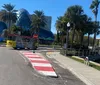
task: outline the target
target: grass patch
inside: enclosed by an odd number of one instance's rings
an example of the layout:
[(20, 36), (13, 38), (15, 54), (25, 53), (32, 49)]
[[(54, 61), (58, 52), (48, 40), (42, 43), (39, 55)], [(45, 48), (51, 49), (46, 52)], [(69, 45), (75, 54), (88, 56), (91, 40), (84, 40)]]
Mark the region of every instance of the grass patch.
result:
[(89, 66), (90, 66), (100, 71), (100, 66), (94, 64), (90, 62)]
[[(94, 68), (100, 71), (100, 65), (98, 65), (95, 63), (89, 62), (89, 66)], [(81, 63), (84, 63), (84, 59), (83, 59), (76, 57), (71, 57), (71, 59), (75, 60)]]
[(73, 59), (79, 62), (84, 63), (84, 60), (76, 58), (77, 57), (71, 57), (71, 59)]

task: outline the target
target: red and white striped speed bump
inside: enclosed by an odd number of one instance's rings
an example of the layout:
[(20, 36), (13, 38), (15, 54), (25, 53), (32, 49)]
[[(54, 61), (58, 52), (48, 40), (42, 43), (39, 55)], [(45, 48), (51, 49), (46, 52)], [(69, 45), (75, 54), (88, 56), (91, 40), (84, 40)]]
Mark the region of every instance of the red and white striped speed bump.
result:
[(20, 51), (24, 56), (28, 58), (31, 63), (33, 68), (41, 74), (46, 75), (44, 76), (48, 76), (57, 77), (57, 75), (54, 70), (52, 66), (48, 60), (47, 60), (43, 57), (38, 54), (27, 51)]

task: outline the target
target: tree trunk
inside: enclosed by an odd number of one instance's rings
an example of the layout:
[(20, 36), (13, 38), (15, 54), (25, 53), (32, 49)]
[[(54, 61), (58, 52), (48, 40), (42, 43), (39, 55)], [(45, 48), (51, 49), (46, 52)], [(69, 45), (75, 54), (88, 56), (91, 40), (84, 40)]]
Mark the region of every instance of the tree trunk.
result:
[(37, 42), (39, 47), (39, 26), (38, 28), (38, 37)]
[(84, 35), (85, 34), (81, 33), (80, 44), (80, 49), (83, 45), (83, 43)]
[(83, 44), (84, 34), (82, 32), (81, 39), (81, 47)]
[[(95, 47), (96, 37), (96, 33), (97, 35), (96, 31), (94, 31), (94, 35), (93, 42), (93, 47)], [(97, 15), (95, 15), (95, 26), (97, 22)], [(97, 29), (96, 27), (95, 29)]]
[(11, 24), (10, 15), (10, 11), (8, 14), (8, 27), (10, 33), (10, 22)]
[(9, 22), (10, 17), (9, 16), (9, 12), (8, 15), (8, 30), (10, 25), (9, 24), (10, 20)]
[(59, 33), (57, 29), (57, 43), (59, 43)]
[(68, 48), (69, 42), (68, 44), (69, 38), (69, 31), (68, 33), (69, 30), (67, 28), (66, 35), (66, 56), (67, 54)]
[(89, 45), (90, 34), (88, 32), (88, 47)]
[(96, 31), (94, 34), (93, 43), (93, 47), (95, 47), (96, 39)]
[(61, 47), (63, 47), (64, 43), (64, 39), (62, 34), (61, 36), (62, 36), (60, 40), (61, 40)]
[(75, 25), (74, 23), (74, 27), (72, 35), (72, 39), (71, 48), (73, 47), (73, 43), (75, 35)]

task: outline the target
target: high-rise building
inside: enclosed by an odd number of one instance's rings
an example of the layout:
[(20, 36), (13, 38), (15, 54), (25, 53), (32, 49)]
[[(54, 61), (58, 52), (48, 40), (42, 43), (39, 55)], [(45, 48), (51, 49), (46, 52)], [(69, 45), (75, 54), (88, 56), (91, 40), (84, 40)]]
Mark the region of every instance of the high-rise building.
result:
[(44, 27), (43, 28), (49, 31), (51, 31), (51, 25), (52, 17), (50, 16), (45, 16), (46, 22), (46, 26)]

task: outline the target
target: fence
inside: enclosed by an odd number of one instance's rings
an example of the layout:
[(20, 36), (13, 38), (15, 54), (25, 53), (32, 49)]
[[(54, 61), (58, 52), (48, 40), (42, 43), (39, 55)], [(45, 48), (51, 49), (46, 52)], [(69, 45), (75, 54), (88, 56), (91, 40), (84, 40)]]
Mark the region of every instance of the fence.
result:
[(71, 48), (67, 49), (68, 50), (64, 49), (60, 50), (60, 53), (64, 55), (73, 56), (73, 55), (78, 56), (85, 56), (98, 54), (99, 50), (91, 51), (93, 50), (83, 49), (72, 49)]

